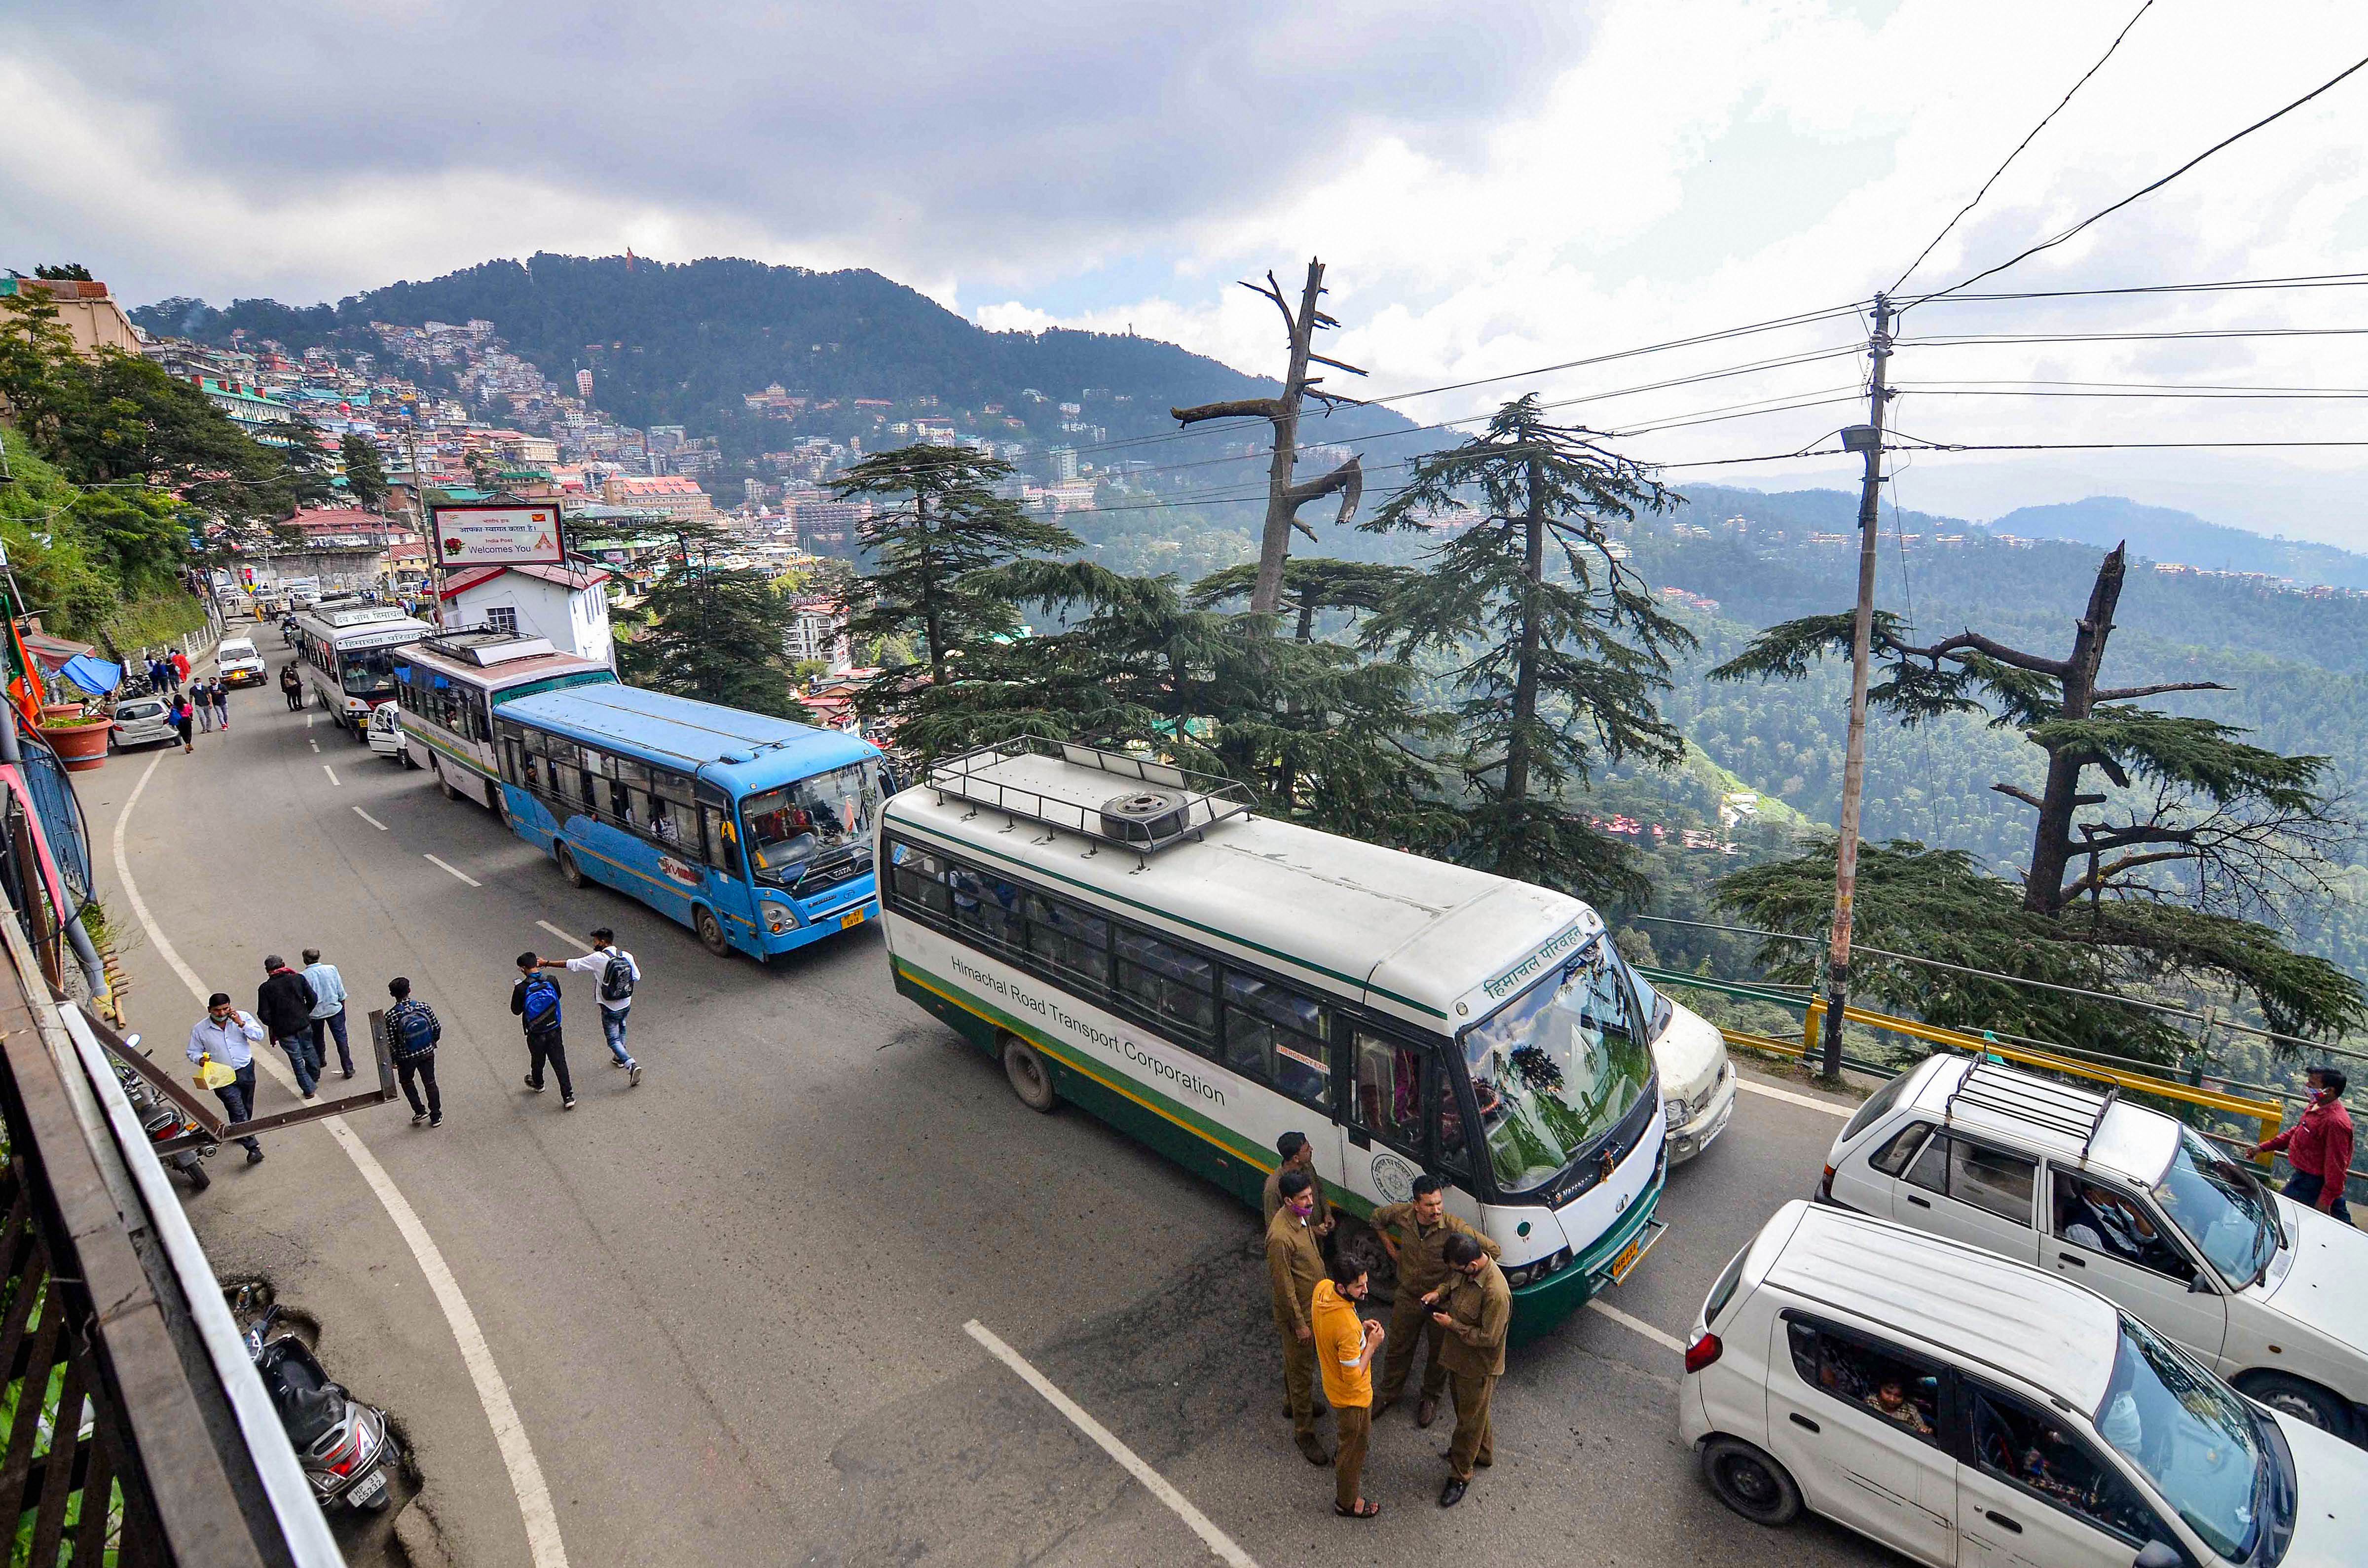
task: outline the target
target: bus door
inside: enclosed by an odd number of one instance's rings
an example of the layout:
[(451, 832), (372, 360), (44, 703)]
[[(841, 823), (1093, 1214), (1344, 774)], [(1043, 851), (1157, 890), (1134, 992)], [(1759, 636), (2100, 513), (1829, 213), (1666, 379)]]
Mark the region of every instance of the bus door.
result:
[(734, 813), (729, 796), (702, 779), (697, 789), (706, 857), (705, 883), (708, 901), (732, 944), (756, 954), (763, 952), (762, 929), (734, 823)]
[(1462, 1131), (1464, 1120), (1453, 1086), (1435, 1045), (1363, 1021), (1343, 1017), (1338, 1022), (1345, 1037), (1347, 1093), (1340, 1118), (1345, 1185), (1375, 1207), (1411, 1200), (1414, 1177), (1429, 1170), (1448, 1182), (1448, 1208), (1477, 1227), (1480, 1217)]

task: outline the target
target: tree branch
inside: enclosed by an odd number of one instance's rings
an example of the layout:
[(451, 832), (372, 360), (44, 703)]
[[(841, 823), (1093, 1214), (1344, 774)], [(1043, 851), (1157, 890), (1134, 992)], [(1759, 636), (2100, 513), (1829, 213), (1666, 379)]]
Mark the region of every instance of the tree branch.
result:
[(1999, 663), (2035, 673), (2062, 678), (2068, 671), (2068, 661), (2048, 659), (2010, 648), (1982, 634), (1969, 631), (1927, 647), (1914, 646), (1886, 631), (1882, 640), (1897, 653), (1933, 660), (1965, 651), (1976, 652)]
[(1994, 783), (1990, 788), (1995, 791), (2014, 799), (2036, 810), (2044, 810), (2044, 802), (2042, 799), (2017, 786), (2004, 783)]
[(1273, 420), (1281, 418), (1283, 411), (1281, 399), (1268, 398), (1227, 401), (1182, 408), (1171, 407), (1171, 416), (1185, 425), (1218, 418), (1237, 417), (1262, 417)]
[(2092, 700), (2102, 702), (2127, 700), (2163, 693), (2191, 691), (2223, 691), (2231, 689), (2222, 683), (2212, 681), (2175, 682), (2096, 691)]

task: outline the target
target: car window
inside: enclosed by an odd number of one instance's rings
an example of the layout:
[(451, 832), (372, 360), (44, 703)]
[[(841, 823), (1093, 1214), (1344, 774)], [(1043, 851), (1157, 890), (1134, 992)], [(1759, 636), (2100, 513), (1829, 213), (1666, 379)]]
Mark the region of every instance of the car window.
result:
[(1787, 1336), (1795, 1370), (1804, 1381), (1830, 1399), (1861, 1408), (1909, 1436), (1938, 1447), (1941, 1415), (1940, 1368), (1873, 1338), (1787, 1314)]
[(2184, 1283), (2193, 1278), (2193, 1264), (2164, 1233), (2149, 1205), (2111, 1186), (2059, 1170), (2053, 1174), (2051, 1210), (2052, 1233), (2061, 1241)]
[(1914, 1122), (1896, 1133), (1871, 1157), (1870, 1163), (1878, 1172), (1894, 1176), (1900, 1176), (1922, 1145), (1923, 1140), (1930, 1132), (1932, 1124), (1926, 1122)]
[(1955, 1135), (1935, 1132), (1907, 1164), (1903, 1179), (1914, 1185), (2026, 1226), (2032, 1224), (2036, 1163), (2033, 1159), (2008, 1153)]
[(1974, 1457), (1980, 1468), (2066, 1513), (2084, 1519), (2136, 1546), (2153, 1539), (2159, 1528), (2153, 1515), (2119, 1474), (2052, 1419), (2012, 1397), (1975, 1385), (1966, 1389)]
[(1875, 1124), (1893, 1108), (1903, 1094), (1916, 1069), (1911, 1068), (1885, 1084), (1858, 1108), (1847, 1122), (1841, 1139), (1847, 1142)]

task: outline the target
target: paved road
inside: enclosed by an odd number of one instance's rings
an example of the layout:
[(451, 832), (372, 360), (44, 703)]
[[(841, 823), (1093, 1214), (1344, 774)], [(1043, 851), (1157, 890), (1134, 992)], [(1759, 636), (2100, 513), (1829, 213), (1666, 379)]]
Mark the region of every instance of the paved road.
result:
[[(864, 930), (765, 968), (708, 956), (687, 932), (603, 889), (569, 890), (548, 862), (479, 809), (454, 802), (265, 690), (234, 695), (232, 733), (200, 737), (196, 756), (120, 756), (82, 783), (97, 844), (108, 845), (124, 801), (147, 776), (125, 839), (131, 868), (160, 930), (202, 981), (250, 1005), (265, 952), (321, 947), (362, 999), (406, 973), (444, 1020), (445, 1127), (414, 1131), (400, 1103), (349, 1120), (432, 1234), (477, 1318), (548, 1483), (569, 1563), (666, 1565), (733, 1559), (825, 1564), (1091, 1564), (1212, 1561), (1171, 1511), (963, 1331), (973, 1319), (998, 1335), (1163, 1475), (1258, 1563), (1429, 1562), (1486, 1536), (1489, 1563), (1864, 1563), (1885, 1554), (1817, 1523), (1770, 1537), (1728, 1515), (1701, 1486), (1673, 1437), (1674, 1356), (1635, 1330), (1589, 1312), (1518, 1358), (1497, 1399), (1497, 1464), (1455, 1512), (1434, 1507), (1447, 1427), (1382, 1422), (1366, 1487), (1386, 1510), (1371, 1527), (1332, 1518), (1328, 1483), (1291, 1449), (1248, 1215), (1235, 1202), (1072, 1109), (1038, 1117), (1015, 1101), (997, 1069), (891, 991), (877, 933)], [(480, 1397), (411, 1250), (330, 1131), (313, 1125), (268, 1139), (267, 1163), (249, 1170), (230, 1150), (192, 1213), (222, 1274), (268, 1273), (285, 1299), (319, 1316), (327, 1365), (403, 1421), (428, 1479), (423, 1502), (458, 1563), (530, 1562), (519, 1506)], [(1708, 1282), (1780, 1200), (1815, 1179), (1834, 1113), (1752, 1093), (1722, 1143), (1671, 1179), (1668, 1236), (1611, 1304), (1668, 1335), (1681, 1336)], [(573, 932), (611, 924), (644, 967), (632, 1041), (649, 1074), (637, 1090), (604, 1064), (587, 985), (568, 977), (569, 1044), (581, 1107), (523, 1092), (524, 1053), (506, 1001), (516, 952), (564, 950), (539, 921)], [(152, 941), (129, 951), (132, 1025), (175, 1054), (198, 1006)]]

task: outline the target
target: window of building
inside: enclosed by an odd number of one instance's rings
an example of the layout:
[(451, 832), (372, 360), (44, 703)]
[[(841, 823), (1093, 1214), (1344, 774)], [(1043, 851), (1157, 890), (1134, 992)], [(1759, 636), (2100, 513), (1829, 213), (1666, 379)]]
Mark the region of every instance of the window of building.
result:
[(484, 612), (486, 627), (492, 631), (514, 636), (518, 631), (517, 609), (511, 606), (489, 607)]

